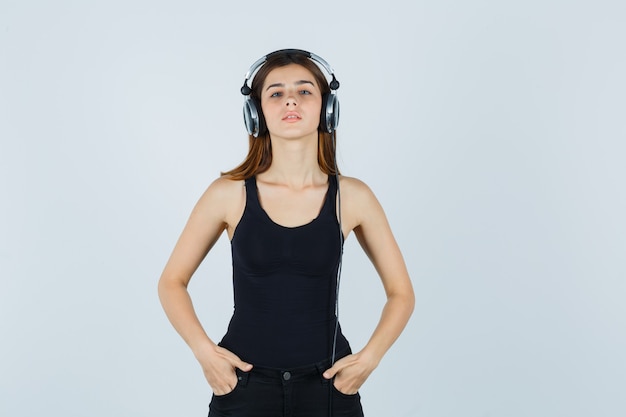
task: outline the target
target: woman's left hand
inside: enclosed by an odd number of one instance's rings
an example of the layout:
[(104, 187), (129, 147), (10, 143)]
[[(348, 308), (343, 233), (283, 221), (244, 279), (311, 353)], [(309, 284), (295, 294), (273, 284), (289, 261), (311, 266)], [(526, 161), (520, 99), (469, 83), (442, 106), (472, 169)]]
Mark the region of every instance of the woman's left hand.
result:
[(378, 362), (370, 358), (362, 352), (349, 355), (339, 360), (330, 368), (323, 373), (324, 378), (329, 379), (335, 377), (334, 384), (335, 388), (340, 392), (347, 395), (351, 395), (356, 394), (359, 389), (371, 373), (376, 367)]

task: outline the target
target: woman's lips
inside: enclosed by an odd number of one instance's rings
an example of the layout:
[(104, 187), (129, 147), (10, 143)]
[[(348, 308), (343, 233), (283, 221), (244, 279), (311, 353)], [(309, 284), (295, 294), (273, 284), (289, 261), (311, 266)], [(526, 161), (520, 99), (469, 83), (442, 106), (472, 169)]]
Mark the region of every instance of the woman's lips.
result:
[(286, 113), (282, 120), (288, 122), (295, 122), (301, 119), (301, 116), (296, 112), (290, 112)]

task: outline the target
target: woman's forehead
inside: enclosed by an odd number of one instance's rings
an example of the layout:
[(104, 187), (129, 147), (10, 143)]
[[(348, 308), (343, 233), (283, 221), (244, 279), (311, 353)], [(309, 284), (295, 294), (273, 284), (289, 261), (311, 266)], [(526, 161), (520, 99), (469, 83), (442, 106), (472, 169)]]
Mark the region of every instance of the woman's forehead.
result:
[(264, 82), (264, 87), (273, 84), (292, 84), (301, 81), (309, 81), (317, 87), (317, 83), (315, 77), (309, 70), (302, 66), (297, 64), (290, 64), (290, 65), (274, 68), (268, 74)]

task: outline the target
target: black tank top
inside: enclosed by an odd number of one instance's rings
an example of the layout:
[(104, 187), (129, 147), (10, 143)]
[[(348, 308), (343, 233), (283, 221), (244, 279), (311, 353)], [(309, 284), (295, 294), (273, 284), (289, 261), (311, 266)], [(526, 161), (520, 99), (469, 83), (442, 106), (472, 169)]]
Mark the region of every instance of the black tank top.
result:
[[(260, 204), (255, 177), (246, 180), (246, 207), (231, 241), (233, 269), (234, 310), (227, 333), (219, 344), (236, 354), (243, 360), (259, 366), (282, 368), (311, 364), (330, 357), (335, 323), (334, 314), (336, 278), (341, 246), (335, 208), (337, 185), (335, 176), (329, 176), (329, 185), (323, 206), (315, 219), (304, 225), (296, 227), (284, 227), (272, 221)], [(348, 347), (348, 342), (339, 329), (336, 348), (338, 353)]]

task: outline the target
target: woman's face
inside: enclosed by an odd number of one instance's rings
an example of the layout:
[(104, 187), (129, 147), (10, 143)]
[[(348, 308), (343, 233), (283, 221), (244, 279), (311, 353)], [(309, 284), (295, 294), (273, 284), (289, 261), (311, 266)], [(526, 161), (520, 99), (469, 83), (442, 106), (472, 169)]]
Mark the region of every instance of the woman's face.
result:
[(322, 94), (311, 72), (296, 63), (273, 69), (266, 78), (261, 93), (261, 105), (268, 130), (273, 137), (280, 137), (292, 139), (314, 134), (317, 138), (317, 131), (320, 121), (320, 115), (322, 99)]

